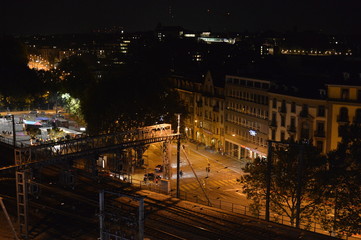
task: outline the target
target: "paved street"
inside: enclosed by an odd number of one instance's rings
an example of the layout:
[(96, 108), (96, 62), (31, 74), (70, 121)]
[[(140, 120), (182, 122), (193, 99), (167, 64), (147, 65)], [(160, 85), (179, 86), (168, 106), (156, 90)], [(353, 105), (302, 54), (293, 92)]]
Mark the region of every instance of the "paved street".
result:
[[(181, 195), (185, 195), (200, 198), (203, 202), (206, 199), (200, 185), (204, 187), (206, 193), (211, 200), (222, 201), (236, 204), (247, 205), (249, 203), (242, 191), (241, 184), (237, 181), (243, 173), (242, 170), (246, 162), (218, 154), (205, 149), (204, 147), (198, 147), (193, 143), (188, 142), (186, 143), (182, 143), (182, 149), (184, 145), (185, 151), (181, 150), (180, 169), (182, 170), (183, 174), (180, 180), (180, 187)], [(154, 144), (149, 147), (145, 154), (145, 161), (146, 169), (137, 169), (133, 177), (134, 182), (136, 183), (143, 180), (144, 173), (154, 172), (155, 165), (162, 164), (161, 145), (159, 144)], [(171, 162), (172, 172), (171, 187), (174, 191), (176, 188), (176, 154), (177, 152), (176, 145), (175, 142), (172, 146), (172, 157)], [(200, 182), (198, 182), (186, 158), (187, 156)], [(206, 169), (209, 165), (210, 170), (208, 173)], [(162, 173), (154, 173), (157, 174), (162, 175)]]

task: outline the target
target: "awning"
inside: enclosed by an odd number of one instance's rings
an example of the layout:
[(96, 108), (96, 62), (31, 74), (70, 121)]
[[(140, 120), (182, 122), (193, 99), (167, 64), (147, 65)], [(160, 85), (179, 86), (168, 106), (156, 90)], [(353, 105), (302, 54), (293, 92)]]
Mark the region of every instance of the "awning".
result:
[(41, 126), (42, 124), (41, 123), (37, 121), (33, 121), (23, 120), (24, 124), (29, 125), (34, 125)]

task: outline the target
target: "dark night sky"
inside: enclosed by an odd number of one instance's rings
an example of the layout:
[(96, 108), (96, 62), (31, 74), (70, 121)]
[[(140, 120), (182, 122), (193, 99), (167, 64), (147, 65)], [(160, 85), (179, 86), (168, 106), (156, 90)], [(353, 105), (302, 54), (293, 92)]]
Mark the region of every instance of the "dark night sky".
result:
[[(127, 1), (115, 0), (12, 0), (3, 0), (0, 5), (1, 25), (0, 33), (14, 34), (87, 32), (98, 27), (116, 26), (123, 26), (126, 31), (153, 30), (159, 21), (164, 25), (179, 25), (191, 30), (232, 31), (242, 31), (277, 30), (281, 31), (290, 30), (295, 27), (299, 30), (322, 30), (329, 33), (360, 33), (361, 25), (360, 0), (250, 0), (246, 1), (238, 0), (177, 0), (131, 0)], [(174, 18), (170, 17), (169, 10), (171, 4)]]

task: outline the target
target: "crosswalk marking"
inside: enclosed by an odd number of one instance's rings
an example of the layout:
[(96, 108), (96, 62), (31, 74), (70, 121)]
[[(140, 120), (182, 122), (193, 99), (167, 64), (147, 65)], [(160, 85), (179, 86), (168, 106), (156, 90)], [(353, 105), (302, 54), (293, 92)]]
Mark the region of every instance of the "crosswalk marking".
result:
[[(232, 185), (239, 183), (235, 180), (237, 179), (231, 179), (229, 180), (206, 180), (203, 182), (203, 180), (201, 180), (201, 183), (206, 183), (205, 184), (205, 186), (209, 188), (213, 188)], [(181, 183), (180, 185), (180, 189), (184, 191), (188, 191), (195, 190), (200, 188), (199, 184), (196, 180), (195, 182), (184, 184)]]

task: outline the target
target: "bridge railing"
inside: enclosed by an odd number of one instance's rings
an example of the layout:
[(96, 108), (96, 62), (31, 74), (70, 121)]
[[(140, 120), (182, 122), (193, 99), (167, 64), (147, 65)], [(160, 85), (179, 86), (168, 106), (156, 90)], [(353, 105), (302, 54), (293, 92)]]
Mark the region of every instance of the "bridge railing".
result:
[(122, 148), (126, 148), (143, 144), (147, 144), (155, 142), (161, 142), (178, 135), (172, 133), (170, 124), (160, 124), (158, 125), (150, 126), (120, 133), (112, 133), (95, 136), (90, 136), (43, 144), (15, 149), (15, 157), (17, 165), (21, 165), (49, 160), (52, 159), (57, 159), (71, 156), (76, 156), (80, 154), (99, 152), (111, 149)]

